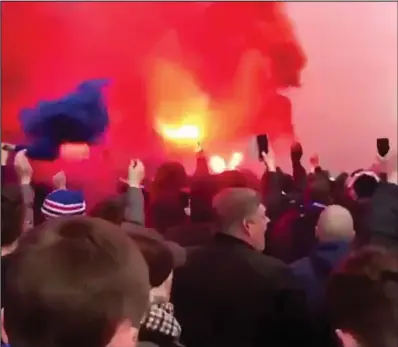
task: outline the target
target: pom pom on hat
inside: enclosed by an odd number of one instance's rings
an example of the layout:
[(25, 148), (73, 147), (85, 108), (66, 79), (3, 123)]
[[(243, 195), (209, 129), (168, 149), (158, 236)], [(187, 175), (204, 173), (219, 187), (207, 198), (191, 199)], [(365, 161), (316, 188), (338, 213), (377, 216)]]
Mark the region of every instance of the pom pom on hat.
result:
[(86, 203), (82, 193), (78, 191), (69, 190), (65, 189), (61, 189), (52, 192), (46, 197), (42, 206), (41, 210), (44, 215), (48, 218), (55, 218), (65, 216), (83, 215), (86, 211)]

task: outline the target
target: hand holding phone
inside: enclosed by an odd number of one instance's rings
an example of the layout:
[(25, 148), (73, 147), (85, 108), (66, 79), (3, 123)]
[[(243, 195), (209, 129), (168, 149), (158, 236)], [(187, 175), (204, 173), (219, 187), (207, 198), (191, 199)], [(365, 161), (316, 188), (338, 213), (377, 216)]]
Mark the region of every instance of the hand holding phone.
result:
[(377, 149), (378, 153), (381, 157), (385, 157), (388, 153), (390, 149), (389, 139), (387, 138), (378, 138), (377, 141)]
[(262, 161), (263, 161), (263, 152), (266, 154), (268, 154), (269, 148), (268, 138), (267, 134), (260, 134), (262, 135), (257, 135), (256, 140), (257, 140), (258, 156), (259, 160)]

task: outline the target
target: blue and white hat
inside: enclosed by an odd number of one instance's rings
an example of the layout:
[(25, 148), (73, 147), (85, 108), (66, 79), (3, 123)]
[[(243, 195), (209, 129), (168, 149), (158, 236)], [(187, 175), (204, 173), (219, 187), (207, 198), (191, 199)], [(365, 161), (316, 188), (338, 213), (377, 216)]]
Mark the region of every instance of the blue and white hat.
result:
[(60, 189), (52, 192), (46, 197), (42, 206), (41, 210), (44, 215), (48, 218), (55, 218), (65, 216), (83, 215), (86, 211), (86, 203), (84, 199), (83, 195), (80, 191), (76, 191), (64, 189)]

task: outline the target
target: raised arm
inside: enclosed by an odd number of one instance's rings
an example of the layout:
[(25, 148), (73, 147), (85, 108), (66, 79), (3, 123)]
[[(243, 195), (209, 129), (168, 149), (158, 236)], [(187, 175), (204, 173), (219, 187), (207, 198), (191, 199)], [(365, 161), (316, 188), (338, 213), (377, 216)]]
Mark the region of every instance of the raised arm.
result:
[(33, 227), (34, 223), (34, 215), (33, 208), (34, 196), (34, 192), (31, 185), (33, 170), (26, 156), (26, 150), (22, 150), (15, 155), (14, 164), (17, 175), (18, 174), (24, 205), (25, 210), (23, 227), (25, 231)]
[(126, 182), (128, 186), (124, 216), (126, 222), (135, 224), (140, 225), (144, 225), (145, 221), (144, 196), (141, 187), (141, 183), (144, 178), (145, 174), (145, 169), (143, 163), (139, 160), (131, 160), (129, 167), (128, 174), (128, 178)]

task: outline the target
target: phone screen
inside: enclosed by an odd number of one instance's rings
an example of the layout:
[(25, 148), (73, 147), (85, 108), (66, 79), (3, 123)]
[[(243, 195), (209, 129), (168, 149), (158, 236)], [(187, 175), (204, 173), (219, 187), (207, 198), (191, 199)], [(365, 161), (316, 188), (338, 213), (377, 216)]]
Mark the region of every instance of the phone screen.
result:
[(378, 138), (377, 141), (377, 148), (378, 154), (382, 157), (383, 157), (388, 154), (390, 147), (389, 143), (389, 139), (387, 138)]
[(262, 134), (257, 136), (257, 140), (258, 154), (259, 160), (261, 161), (263, 160), (262, 153), (263, 152), (268, 153), (268, 137), (266, 134)]

